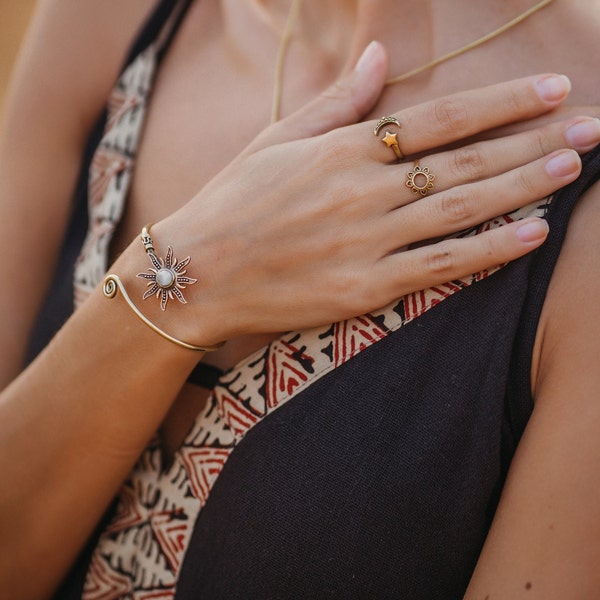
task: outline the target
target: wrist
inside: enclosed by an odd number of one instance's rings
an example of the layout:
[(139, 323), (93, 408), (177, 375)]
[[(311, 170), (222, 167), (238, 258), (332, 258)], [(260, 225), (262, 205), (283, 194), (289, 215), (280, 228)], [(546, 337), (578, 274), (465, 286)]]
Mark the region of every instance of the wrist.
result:
[[(154, 243), (155, 229), (145, 225), (140, 234), (108, 272), (103, 284), (103, 294), (108, 299), (120, 298), (129, 307), (131, 314), (157, 335), (170, 342), (188, 351), (205, 352), (216, 350), (224, 344), (225, 335), (218, 326), (220, 320), (212, 307), (211, 301), (215, 295), (202, 272), (201, 266), (188, 255), (180, 255), (176, 249), (191, 245), (183, 243), (170, 244), (162, 241), (170, 235), (163, 229), (157, 233), (161, 242)], [(199, 274), (200, 280), (193, 276), (195, 271)]]

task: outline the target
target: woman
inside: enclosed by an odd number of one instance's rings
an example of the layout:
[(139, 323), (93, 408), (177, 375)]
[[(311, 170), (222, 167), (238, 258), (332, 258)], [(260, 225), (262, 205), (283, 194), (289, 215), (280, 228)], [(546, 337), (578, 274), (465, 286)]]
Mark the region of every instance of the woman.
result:
[[(529, 8), (529, 2), (309, 2), (298, 12), (288, 46), (285, 29), (290, 0), (158, 2), (120, 68), (134, 32), (147, 17), (147, 2), (81, 4), (50, 0), (40, 4), (13, 86), (1, 159), (3, 238), (18, 260), (7, 265), (9, 288), (2, 296), (3, 393), (0, 408), (3, 486), (0, 497), (4, 588), (12, 598), (50, 597), (64, 579), (58, 598), (232, 597), (591, 598), (598, 589), (598, 405), (597, 236), (598, 162), (597, 82), (584, 65), (597, 39), (599, 3), (557, 0), (500, 36), (401, 84), (385, 86), (385, 80), (480, 36)], [(271, 103), (272, 67), (279, 52), (285, 66)], [(30, 366), (18, 374), (32, 328), (32, 353), (45, 346)], [(281, 120), (268, 127), (270, 108), (281, 100)], [(46, 289), (50, 289), (39, 325), (32, 327)], [(63, 290), (80, 306), (65, 325), (69, 304)], [(201, 368), (185, 383), (198, 361), (225, 373)], [(68, 199), (76, 187), (73, 216)]]

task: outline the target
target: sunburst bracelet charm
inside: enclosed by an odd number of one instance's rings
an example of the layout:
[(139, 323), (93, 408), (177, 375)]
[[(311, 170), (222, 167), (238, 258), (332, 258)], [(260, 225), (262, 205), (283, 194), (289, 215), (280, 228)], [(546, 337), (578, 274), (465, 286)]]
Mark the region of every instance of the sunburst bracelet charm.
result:
[(176, 299), (183, 304), (188, 303), (181, 292), (188, 285), (195, 284), (197, 280), (186, 275), (186, 268), (192, 258), (188, 256), (180, 262), (173, 255), (173, 248), (169, 245), (164, 259), (156, 254), (152, 239), (149, 233), (152, 225), (147, 225), (142, 228), (141, 239), (145, 250), (153, 266), (148, 269), (149, 273), (138, 273), (137, 277), (149, 280), (148, 289), (143, 296), (144, 300), (152, 296), (159, 298), (161, 310), (165, 311), (169, 299)]

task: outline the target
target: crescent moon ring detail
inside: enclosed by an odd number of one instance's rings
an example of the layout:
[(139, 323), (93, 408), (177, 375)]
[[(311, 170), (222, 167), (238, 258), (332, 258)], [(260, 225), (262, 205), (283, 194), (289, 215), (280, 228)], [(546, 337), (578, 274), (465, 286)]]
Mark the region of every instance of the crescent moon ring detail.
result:
[(388, 124), (392, 124), (396, 125), (400, 128), (400, 123), (396, 118), (388, 116), (384, 116), (377, 122), (373, 131), (375, 136), (378, 136), (379, 132), (380, 132), (381, 128)]

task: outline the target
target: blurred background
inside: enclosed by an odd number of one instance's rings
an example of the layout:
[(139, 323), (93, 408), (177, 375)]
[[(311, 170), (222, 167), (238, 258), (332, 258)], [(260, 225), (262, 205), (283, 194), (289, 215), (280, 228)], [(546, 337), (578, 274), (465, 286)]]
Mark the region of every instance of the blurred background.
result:
[(34, 0), (0, 0), (0, 117), (1, 119), (4, 103), (7, 83), (14, 64), (17, 53), (35, 4)]

